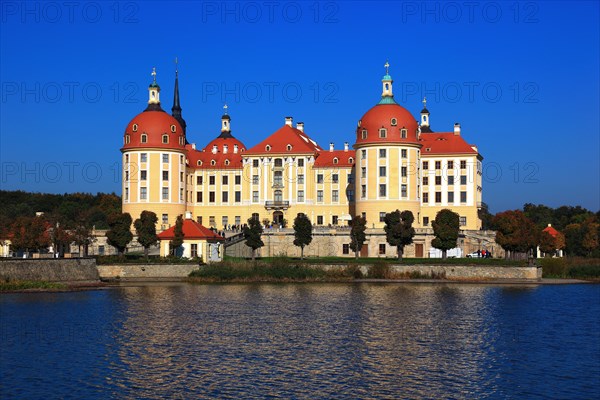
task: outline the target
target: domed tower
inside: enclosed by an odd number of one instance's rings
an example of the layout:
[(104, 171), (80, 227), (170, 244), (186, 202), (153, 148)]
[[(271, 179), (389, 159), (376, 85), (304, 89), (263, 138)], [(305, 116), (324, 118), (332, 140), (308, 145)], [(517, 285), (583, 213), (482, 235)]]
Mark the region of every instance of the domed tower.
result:
[(149, 98), (147, 108), (128, 123), (124, 135), (124, 145), (122, 149), (123, 181), (122, 195), (123, 212), (129, 212), (134, 220), (138, 218), (143, 210), (155, 211), (159, 220), (159, 229), (166, 229), (175, 222), (178, 215), (184, 214), (186, 210), (185, 195), (186, 164), (185, 133), (177, 119), (163, 110), (160, 103), (160, 88), (156, 81), (156, 70), (152, 70), (153, 81), (149, 86)]
[(392, 87), (393, 81), (389, 73), (389, 63), (385, 62), (386, 73), (382, 80), (382, 96), (379, 103), (366, 112), (358, 122), (355, 145), (356, 153), (356, 195), (355, 202), (357, 215), (366, 217), (368, 227), (384, 227), (382, 216), (397, 209), (412, 211), (417, 223), (420, 209), (419, 161), (421, 145), (419, 141), (418, 123), (410, 112), (398, 104), (394, 99)]

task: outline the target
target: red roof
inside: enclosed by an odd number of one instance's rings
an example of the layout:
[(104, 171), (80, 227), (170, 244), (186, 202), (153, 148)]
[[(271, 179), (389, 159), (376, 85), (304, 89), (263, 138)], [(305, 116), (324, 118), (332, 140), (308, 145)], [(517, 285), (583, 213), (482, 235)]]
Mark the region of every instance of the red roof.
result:
[[(218, 241), (222, 241), (225, 239), (199, 223), (191, 219), (184, 219), (183, 223), (183, 227), (184, 239), (198, 239)], [(173, 226), (157, 235), (160, 240), (170, 240), (174, 238), (174, 232), (175, 226)]]
[(442, 133), (422, 133), (420, 137), (420, 141), (422, 144), (421, 155), (425, 157), (428, 155), (439, 154), (453, 154), (457, 153), (462, 154), (478, 154), (478, 152), (459, 135), (455, 135), (454, 132), (444, 132)]
[[(334, 151), (323, 151), (319, 152), (315, 160), (314, 167), (318, 168), (337, 167), (352, 167), (355, 162), (355, 150), (336, 150)], [(335, 159), (337, 159), (337, 163), (333, 163)]]
[[(218, 137), (212, 141), (202, 150), (194, 150), (191, 145), (187, 145), (189, 165), (190, 168), (203, 169), (240, 169), (243, 167), (242, 160), (242, 153), (246, 150), (243, 143), (233, 137)], [(235, 144), (238, 147), (237, 153), (234, 153)], [(213, 146), (216, 146), (216, 153), (213, 153)]]
[[(321, 150), (315, 141), (311, 139), (303, 132), (288, 125), (285, 125), (279, 129), (264, 140), (246, 151), (247, 154), (268, 154), (272, 153), (277, 154), (304, 154), (308, 153), (312, 154)], [(269, 146), (269, 150), (267, 150), (267, 146)], [(287, 148), (289, 144), (291, 147)]]
[(556, 237), (559, 233), (558, 231), (549, 224), (544, 230), (543, 228), (543, 232), (548, 232), (551, 236)]
[[(134, 148), (155, 148), (176, 149), (183, 150), (185, 146), (182, 142), (185, 143), (185, 138), (183, 130), (176, 119), (162, 110), (158, 111), (144, 111), (133, 118), (126, 127), (124, 135), (125, 139), (129, 136), (129, 144), (126, 139), (122, 150)], [(163, 135), (168, 135), (168, 143), (163, 143)], [(146, 141), (142, 143), (142, 135), (146, 135)]]
[[(418, 125), (416, 120), (410, 112), (403, 107), (397, 104), (378, 104), (366, 112), (361, 119), (357, 128), (356, 135), (356, 144), (397, 142), (408, 143), (417, 143), (417, 133)], [(380, 137), (380, 129), (385, 127), (386, 131), (385, 137)], [(406, 129), (406, 138), (402, 138), (401, 134), (402, 129)], [(363, 140), (363, 131), (367, 130), (367, 137)]]

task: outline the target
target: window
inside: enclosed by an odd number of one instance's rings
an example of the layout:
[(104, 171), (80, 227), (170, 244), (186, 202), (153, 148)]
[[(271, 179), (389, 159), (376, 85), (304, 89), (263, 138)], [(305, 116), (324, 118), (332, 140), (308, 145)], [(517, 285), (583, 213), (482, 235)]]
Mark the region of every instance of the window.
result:
[(235, 225), (237, 226), (241, 225), (241, 216), (235, 216)]
[(225, 228), (228, 224), (228, 216), (222, 216), (222, 226)]
[(214, 191), (210, 191), (209, 194), (209, 201), (210, 203), (214, 203), (216, 199), (216, 195)]
[(397, 124), (397, 119), (395, 118), (391, 118), (391, 124), (392, 126), (396, 126)]
[(467, 224), (467, 217), (465, 216), (461, 216), (459, 217), (460, 225), (461, 226), (466, 226)]
[(460, 184), (462, 185), (466, 185), (467, 183), (467, 176), (465, 175), (461, 175), (460, 178)]
[(387, 189), (385, 184), (380, 184), (379, 187), (379, 196), (381, 197), (385, 197), (387, 192)]
[(385, 222), (385, 218), (387, 214), (386, 212), (380, 212), (379, 215), (379, 222)]
[(339, 175), (337, 174), (332, 174), (332, 183), (337, 184), (339, 181)]
[(407, 158), (407, 150), (405, 149), (401, 149), (401, 158)]
[(129, 162), (129, 154), (126, 154), (125, 157), (125, 163), (128, 164)]
[(184, 180), (184, 174), (182, 171), (180, 174), (180, 181), (183, 182)]
[(441, 185), (441, 176), (435, 176), (435, 185)]
[(141, 187), (140, 190), (140, 199), (142, 200), (146, 200), (147, 198), (147, 188), (145, 187)]
[(435, 201), (436, 203), (440, 203), (441, 201), (441, 192), (437, 191), (439, 192), (435, 192)]
[(367, 130), (365, 129), (363, 129), (361, 133), (362, 137), (361, 135), (362, 139), (366, 139), (367, 137)]
[(209, 185), (215, 185), (215, 180), (216, 182), (215, 176), (209, 176)]
[(338, 225), (338, 217), (337, 215), (333, 215), (332, 218), (332, 225)]
[(168, 163), (169, 161), (169, 155), (167, 154), (162, 154), (162, 162), (164, 163)]
[(333, 190), (332, 193), (332, 202), (338, 202), (339, 200), (339, 191), (337, 190)]
[(236, 185), (240, 185), (241, 183), (241, 175), (236, 175), (234, 179), (234, 184)]
[(259, 184), (259, 175), (253, 175), (252, 178), (252, 184), (257, 185)]
[(147, 143), (147, 136), (146, 134), (142, 134), (141, 137), (141, 143)]
[(361, 178), (366, 178), (366, 167), (361, 167)]
[(448, 185), (454, 185), (454, 177), (453, 175), (449, 175), (448, 178)]
[(165, 200), (169, 200), (169, 189), (167, 187), (163, 187), (162, 190), (162, 199)]
[(323, 192), (322, 190), (318, 190), (317, 193), (317, 202), (323, 202)]
[(144, 181), (147, 180), (147, 171), (145, 170), (141, 170), (140, 173), (140, 180)]
[(366, 159), (367, 157), (367, 151), (363, 149), (361, 152), (362, 154), (362, 159)]
[(129, 200), (129, 188), (125, 188), (125, 200)]
[(259, 161), (258, 159), (254, 159), (253, 162), (253, 166), (254, 168), (258, 168), (259, 166)]
[(406, 184), (402, 184), (401, 187), (401, 197), (406, 198), (407, 196), (407, 186)]
[(423, 226), (429, 226), (429, 217), (424, 217), (423, 220)]
[(265, 148), (265, 149), (267, 152), (271, 150), (271, 146), (270, 145), (266, 145)]
[(223, 191), (222, 194), (222, 202), (224, 203), (228, 203), (228, 191)]
[(133, 132), (137, 132), (138, 130), (138, 126), (137, 124), (133, 124), (132, 128)]
[(234, 201), (237, 203), (241, 202), (241, 191), (235, 191), (234, 196)]
[(197, 193), (197, 197), (196, 202), (198, 203), (202, 203), (203, 199), (203, 192), (199, 191)]
[(460, 202), (462, 203), (466, 203), (467, 201), (467, 192), (465, 191), (461, 191), (460, 194)]
[(405, 139), (406, 137), (407, 139), (407, 129), (403, 128), (402, 130), (401, 128), (401, 138)]
[(222, 184), (224, 185), (228, 185), (228, 177), (229, 176), (225, 175), (223, 176), (222, 177)]
[(194, 258), (198, 257), (198, 244), (194, 243), (192, 244), (191, 245), (191, 257)]
[(348, 255), (350, 253), (350, 249), (349, 244), (343, 244), (343, 253), (344, 255)]
[(147, 162), (147, 153), (141, 153), (140, 156), (140, 162), (144, 163)]
[(197, 176), (197, 185), (202, 185), (203, 183), (203, 177), (201, 176)]
[(441, 161), (435, 161), (435, 169), (437, 170), (441, 169)]
[(163, 144), (167, 144), (169, 143), (169, 139), (168, 135), (162, 135), (162, 142)]
[(129, 171), (125, 171), (125, 181), (129, 181)]
[(254, 220), (260, 221), (259, 220), (259, 213), (252, 213), (251, 219), (252, 218)]
[(168, 224), (168, 214), (162, 214), (162, 224)]
[(428, 170), (429, 169), (429, 165), (428, 161), (423, 161), (422, 167), (424, 170)]
[(454, 192), (448, 192), (448, 203), (453, 203), (454, 201)]
[(299, 158), (298, 161), (298, 167), (304, 167), (304, 160), (303, 158)]
[(424, 193), (423, 194), (423, 203), (428, 203), (429, 201), (429, 194), (430, 193), (426, 192)]
[(300, 174), (296, 177), (298, 178), (297, 181), (298, 184), (304, 184), (304, 175), (302, 174)]
[(379, 169), (379, 176), (381, 177), (385, 177), (386, 175), (386, 167), (384, 166), (380, 166)]
[(301, 202), (300, 203), (304, 202), (304, 190), (298, 190), (297, 193), (297, 202)]
[(453, 161), (448, 161), (447, 164), (447, 168), (449, 169), (453, 169), (454, 167)]
[(406, 166), (402, 166), (401, 169), (401, 176), (403, 177), (407, 177), (407, 168)]
[(323, 182), (323, 174), (317, 174), (317, 182), (318, 184), (322, 184)]
[(380, 243), (382, 244), (379, 244), (379, 255), (385, 255), (386, 253), (386, 245), (384, 243)]
[(379, 137), (382, 138), (386, 138), (387, 136), (387, 129), (383, 128), (379, 129)]
[(283, 164), (282, 161), (282, 159), (278, 158), (276, 159), (275, 159), (274, 163), (274, 167), (279, 168), (281, 168)]
[(337, 157), (336, 156), (333, 160), (333, 164), (338, 164), (338, 160), (339, 161)]
[(322, 215), (318, 215), (317, 218), (317, 224), (319, 225), (323, 225), (323, 217)]
[(164, 181), (168, 181), (169, 177), (169, 172), (167, 171), (162, 171), (162, 180)]
[(252, 194), (252, 201), (255, 203), (259, 202), (259, 192), (257, 191), (253, 191)]
[(185, 189), (181, 188), (179, 194), (179, 200), (182, 201), (184, 200), (184, 190)]
[(466, 169), (466, 160), (461, 160), (460, 163), (460, 169)]
[(274, 201), (277, 202), (282, 202), (283, 200), (282, 191), (280, 190), (275, 190), (274, 195)]
[(130, 142), (130, 135), (125, 135), (125, 144), (129, 144)]
[(366, 185), (361, 185), (361, 198), (365, 198), (367, 193)]
[(209, 226), (214, 227), (216, 227), (216, 220), (215, 216), (209, 216)]
[(385, 158), (386, 156), (386, 149), (379, 149), (379, 157), (381, 158)]
[(423, 182), (423, 184), (424, 186), (429, 184), (428, 180), (428, 176), (424, 176), (422, 180)]

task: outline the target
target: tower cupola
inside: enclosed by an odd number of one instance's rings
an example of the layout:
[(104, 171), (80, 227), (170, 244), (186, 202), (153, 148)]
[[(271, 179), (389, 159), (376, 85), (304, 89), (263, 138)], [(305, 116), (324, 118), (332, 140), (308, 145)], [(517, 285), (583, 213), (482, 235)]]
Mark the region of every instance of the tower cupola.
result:
[(395, 100), (394, 100), (392, 87), (393, 81), (392, 77), (389, 74), (389, 67), (390, 65), (388, 61), (383, 65), (386, 69), (386, 73), (382, 79), (382, 96), (379, 104), (396, 104)]

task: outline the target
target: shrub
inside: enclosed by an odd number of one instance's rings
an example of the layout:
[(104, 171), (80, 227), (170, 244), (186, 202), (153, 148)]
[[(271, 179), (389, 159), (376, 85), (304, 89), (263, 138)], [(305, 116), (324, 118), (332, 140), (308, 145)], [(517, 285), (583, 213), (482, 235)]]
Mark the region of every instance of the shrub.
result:
[(378, 261), (369, 267), (367, 276), (372, 279), (389, 279), (391, 276), (391, 269), (389, 264), (384, 261)]
[(568, 276), (569, 267), (568, 266), (565, 259), (561, 258), (550, 258), (546, 259), (541, 259), (540, 262), (542, 269), (543, 275), (542, 273), (543, 278), (553, 277), (556, 278), (558, 277), (563, 278)]

